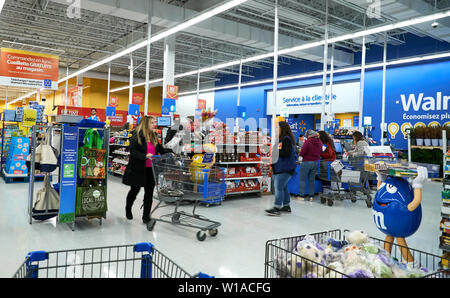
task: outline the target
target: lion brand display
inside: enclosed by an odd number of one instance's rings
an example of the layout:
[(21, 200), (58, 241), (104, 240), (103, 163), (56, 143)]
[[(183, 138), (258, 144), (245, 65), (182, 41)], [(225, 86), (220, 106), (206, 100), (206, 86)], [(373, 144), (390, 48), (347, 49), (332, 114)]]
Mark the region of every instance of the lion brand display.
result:
[(58, 89), (58, 85), (59, 57), (54, 55), (38, 53), (26, 51), (4, 48), (0, 48), (0, 85), (29, 88), (40, 88), (56, 90)]

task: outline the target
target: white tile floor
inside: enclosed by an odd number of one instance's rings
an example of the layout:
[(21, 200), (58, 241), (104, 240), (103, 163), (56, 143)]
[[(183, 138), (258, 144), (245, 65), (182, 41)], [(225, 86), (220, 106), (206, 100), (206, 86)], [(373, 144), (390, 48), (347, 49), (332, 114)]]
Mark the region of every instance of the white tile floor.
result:
[[(44, 222), (34, 222), (30, 226), (27, 210), (28, 184), (6, 184), (0, 178), (0, 277), (11, 277), (24, 260), (25, 255), (30, 251), (39, 250), (49, 251), (129, 244), (146, 241), (154, 243), (156, 247), (190, 273), (201, 271), (220, 277), (241, 277), (258, 278), (264, 276), (264, 264), (265, 242), (271, 239), (324, 231), (332, 229), (363, 229), (371, 236), (384, 239), (384, 235), (373, 224), (371, 209), (367, 208), (364, 200), (353, 204), (349, 201), (337, 202), (331, 208), (317, 201), (311, 202), (293, 200), (291, 205), (293, 213), (275, 217), (266, 216), (264, 210), (273, 205), (273, 195), (242, 199), (238, 198), (226, 201), (221, 206), (205, 207), (199, 208), (198, 213), (222, 223), (217, 238), (207, 237), (206, 241), (200, 242), (195, 237), (196, 230), (177, 227), (163, 223), (157, 223), (153, 232), (149, 232), (142, 223), (140, 205), (143, 195), (143, 188), (133, 209), (135, 219), (131, 221), (126, 220), (124, 212), (124, 203), (128, 188), (122, 184), (118, 178), (111, 176), (108, 191), (109, 212), (101, 227), (96, 219), (90, 221), (82, 219), (77, 221), (75, 232), (66, 224), (56, 224), (55, 220)], [(439, 229), (441, 202), (440, 195), (441, 183), (431, 182), (424, 187), (423, 210), (423, 218), (420, 228), (414, 235), (407, 239), (409, 246), (434, 254), (441, 254), (438, 245), (440, 233)], [(37, 182), (36, 190), (43, 184)]]

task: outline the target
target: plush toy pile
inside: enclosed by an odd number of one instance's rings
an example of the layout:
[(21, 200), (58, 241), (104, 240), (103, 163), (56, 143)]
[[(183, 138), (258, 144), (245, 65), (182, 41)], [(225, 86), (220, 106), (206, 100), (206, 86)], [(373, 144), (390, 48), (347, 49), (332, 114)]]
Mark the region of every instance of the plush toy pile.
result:
[(410, 278), (421, 277), (429, 273), (426, 268), (415, 268), (399, 262), (381, 247), (371, 242), (366, 233), (359, 231), (352, 231), (347, 234), (346, 240), (339, 241), (328, 237), (324, 237), (317, 242), (314, 237), (308, 235), (298, 242), (290, 254), (276, 256), (275, 260), (277, 273), (281, 277), (308, 278), (339, 278), (347, 276), (357, 278)]

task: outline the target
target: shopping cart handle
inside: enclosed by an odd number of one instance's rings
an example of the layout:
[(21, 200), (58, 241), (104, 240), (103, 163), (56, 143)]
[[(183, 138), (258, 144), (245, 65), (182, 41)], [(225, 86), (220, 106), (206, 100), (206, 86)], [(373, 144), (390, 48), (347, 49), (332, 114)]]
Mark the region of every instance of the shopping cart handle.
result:
[(200, 272), (193, 277), (198, 278), (215, 278), (214, 276), (208, 275), (204, 273)]
[(144, 242), (140, 243), (137, 243), (134, 248), (134, 251), (137, 252), (146, 252), (151, 253), (153, 249), (154, 245), (148, 242)]
[(32, 264), (30, 263), (35, 262), (46, 260), (48, 257), (48, 256), (47, 252), (43, 251), (35, 251), (27, 254), (26, 259), (28, 264)]

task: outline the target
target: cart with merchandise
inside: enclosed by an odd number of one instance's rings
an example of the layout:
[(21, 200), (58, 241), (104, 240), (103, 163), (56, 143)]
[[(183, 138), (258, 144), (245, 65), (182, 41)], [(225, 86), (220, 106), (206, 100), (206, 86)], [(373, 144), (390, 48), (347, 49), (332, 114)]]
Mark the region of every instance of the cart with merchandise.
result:
[[(223, 199), (225, 193), (224, 172), (221, 168), (214, 166), (203, 167), (204, 164), (211, 164), (210, 159), (214, 159), (214, 154), (205, 155), (202, 160), (201, 164), (192, 159), (167, 154), (160, 157), (156, 156), (152, 158), (152, 166), (157, 194), (158, 203), (152, 211), (150, 220), (147, 224), (147, 230), (152, 231), (156, 222), (159, 221), (192, 228), (199, 230), (196, 235), (199, 242), (205, 240), (207, 231), (211, 237), (215, 237), (218, 233), (219, 222), (211, 220), (201, 215), (196, 214), (196, 208), (202, 202), (207, 201), (209, 202), (218, 199)], [(192, 214), (179, 209), (181, 201), (193, 201), (193, 207)], [(174, 206), (174, 211), (157, 217), (153, 216), (158, 209)]]
[(127, 245), (56, 251), (49, 252), (43, 251), (38, 251), (30, 252), (26, 257), (24, 262), (12, 277), (16, 278), (177, 278), (210, 277), (202, 272), (194, 276), (188, 273), (169, 258), (155, 248), (153, 244), (146, 242), (131, 245)]
[[(365, 171), (364, 166), (365, 158), (361, 157), (348, 159), (345, 163), (339, 160), (332, 162), (321, 160), (319, 164), (318, 178), (323, 181), (323, 193), (319, 196), (322, 204), (328, 203), (328, 206), (333, 206), (335, 200), (350, 200), (354, 203), (358, 200), (364, 200), (368, 208), (372, 208), (372, 196), (368, 181), (371, 174), (370, 172)], [(347, 187), (347, 189), (342, 188), (344, 182)]]
[[(366, 236), (365, 241), (357, 244), (350, 242), (349, 231), (336, 229), (328, 231), (299, 236), (269, 240), (265, 244), (265, 278), (382, 278), (412, 278), (416, 277), (435, 278), (448, 278), (450, 271), (440, 265), (443, 261), (442, 257), (414, 249), (409, 248), (414, 258), (414, 265), (407, 265), (402, 259), (402, 249), (406, 248), (396, 244), (388, 243), (383, 240)], [(384, 250), (385, 244), (393, 245), (391, 254)]]

